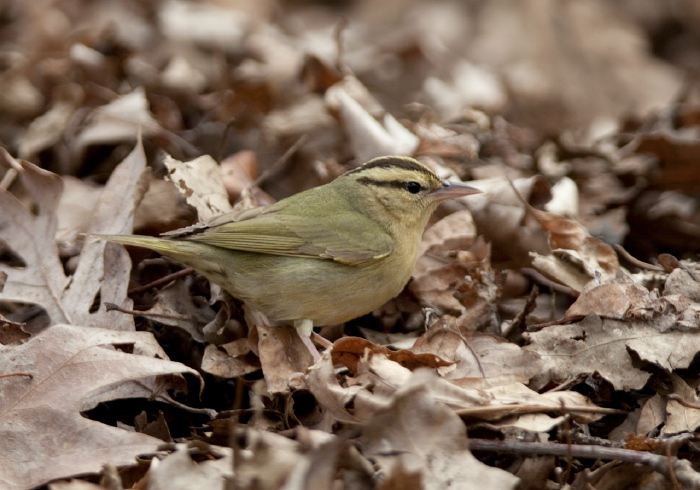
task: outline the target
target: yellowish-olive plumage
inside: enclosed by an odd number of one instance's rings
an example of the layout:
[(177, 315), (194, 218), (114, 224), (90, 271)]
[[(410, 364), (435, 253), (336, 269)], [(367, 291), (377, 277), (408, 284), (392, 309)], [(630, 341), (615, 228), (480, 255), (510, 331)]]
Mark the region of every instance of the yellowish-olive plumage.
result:
[(368, 313), (399, 294), (410, 278), (417, 259), (421, 237), (431, 214), (442, 200), (480, 192), (466, 185), (442, 180), (426, 166), (411, 158), (394, 156), (377, 158), (325, 185), (291, 196), (272, 205), (220, 216), (208, 223), (170, 234), (165, 238), (117, 235), (101, 237), (110, 241), (152, 249), (191, 267), (235, 296), (259, 310), (274, 322), (294, 324), (310, 333), (310, 326), (338, 324)]

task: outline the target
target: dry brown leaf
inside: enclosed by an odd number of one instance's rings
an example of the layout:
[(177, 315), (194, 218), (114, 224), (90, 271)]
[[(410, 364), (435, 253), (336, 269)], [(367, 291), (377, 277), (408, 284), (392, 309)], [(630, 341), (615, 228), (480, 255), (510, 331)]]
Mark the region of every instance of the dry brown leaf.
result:
[(228, 200), (228, 194), (223, 182), (223, 175), (221, 166), (209, 155), (204, 155), (193, 160), (184, 162), (175, 159), (168, 154), (163, 161), (169, 172), (167, 177), (178, 189), (182, 195), (186, 198), (187, 202), (195, 208), (201, 221), (207, 221), (216, 216), (229, 212), (233, 209)]
[(550, 326), (540, 331), (527, 334), (532, 343), (524, 348), (539, 353), (543, 362), (543, 371), (533, 378), (533, 386), (542, 387), (550, 381), (560, 381), (585, 373), (597, 372), (619, 390), (641, 389), (651, 375), (634, 366), (629, 350), (635, 351), (642, 360), (653, 363), (668, 370), (687, 368), (700, 350), (700, 340), (683, 332), (668, 330), (668, 326), (674, 322), (672, 318), (664, 320), (626, 322), (589, 315), (581, 321), (573, 324)]
[(320, 140), (324, 139), (331, 129), (337, 127), (337, 122), (328, 112), (327, 107), (321, 95), (309, 94), (296, 100), (293, 104), (270, 111), (265, 117), (264, 126), (265, 131), (283, 140), (287, 139), (307, 137), (313, 138), (316, 134)]
[(426, 79), (423, 89), (432, 105), (442, 116), (444, 120), (458, 119), (466, 111), (475, 106), (482, 108), (494, 113), (499, 113), (508, 99), (501, 79), (487, 66), (473, 63), (463, 59), (455, 59), (448, 75), (445, 79), (433, 76)]
[(258, 176), (258, 162), (256, 153), (249, 150), (242, 150), (228, 157), (221, 161), (222, 181), (230, 199), (235, 201), (241, 194), (246, 189), (253, 185)]
[(530, 208), (531, 213), (535, 216), (544, 229), (548, 232), (550, 245), (553, 250), (549, 255), (543, 256), (534, 252), (530, 253), (533, 267), (552, 279), (570, 288), (576, 292), (581, 292), (589, 281), (599, 276), (605, 279), (613, 277), (621, 269), (615, 252), (612, 247), (601, 240), (590, 236), (586, 228), (571, 219)]
[(23, 329), (23, 324), (11, 321), (0, 315), (0, 344), (5, 346), (18, 345), (29, 338), (30, 334)]
[(146, 136), (152, 135), (161, 131), (161, 127), (151, 114), (143, 87), (138, 87), (128, 94), (124, 95), (105, 105), (94, 109), (87, 124), (78, 134), (72, 145), (77, 155), (81, 155), (88, 146), (96, 144), (106, 144), (132, 141), (136, 140), (139, 134)]
[(700, 179), (700, 171), (696, 163), (700, 157), (700, 144), (695, 135), (689, 136), (679, 132), (656, 131), (650, 134), (641, 135), (636, 142), (636, 152), (655, 155), (659, 160), (661, 165), (659, 170), (655, 175), (654, 183), (664, 189), (673, 189), (694, 192), (698, 190), (697, 184)]
[(192, 296), (184, 280), (175, 280), (156, 292), (156, 302), (152, 307), (145, 311), (146, 316), (152, 315), (157, 322), (184, 330), (190, 334), (195, 341), (205, 343), (205, 337), (202, 331), (203, 327), (214, 320), (216, 313), (206, 302), (204, 298), (196, 298)]
[[(644, 112), (667, 103), (680, 88), (680, 74), (670, 66), (656, 60), (645, 46), (646, 35), (638, 24), (628, 21), (634, 12), (646, 11), (639, 4), (619, 12), (611, 3), (603, 1), (547, 4), (535, 1), (508, 0), (503, 3), (487, 3), (472, 20), (476, 26), (488, 24), (488, 29), (475, 29), (474, 36), (465, 44), (467, 57), (473, 62), (491, 67), (500, 74), (511, 103), (517, 107), (510, 119), (517, 124), (539, 128), (546, 132), (559, 132), (564, 127), (579, 127), (597, 119), (616, 117), (628, 113), (631, 106), (635, 112)], [(591, 39), (591, 29), (596, 29), (601, 35)], [(551, 19), (558, 19), (555, 26)]]
[(422, 274), (414, 273), (413, 281), (409, 284), (409, 289), (423, 304), (436, 309), (441, 312), (447, 312), (456, 315), (464, 312), (465, 308), (455, 296), (458, 289), (465, 281), (469, 271), (469, 265), (455, 261), (423, 272)]
[(585, 396), (573, 391), (558, 391), (539, 393), (520, 383), (510, 383), (489, 388), (483, 391), (494, 397), (494, 403), (486, 407), (475, 407), (457, 411), (461, 415), (472, 416), (494, 421), (489, 424), (493, 427), (515, 427), (535, 432), (547, 432), (564, 421), (563, 416), (552, 417), (543, 412), (552, 412), (558, 414), (569, 413), (577, 423), (586, 424), (599, 420), (603, 417), (603, 413), (595, 413), (595, 409), (599, 408)]
[(331, 351), (331, 359), (334, 365), (341, 365), (346, 367), (352, 374), (356, 374), (358, 370), (358, 364), (361, 358), (365, 356), (369, 356), (375, 354), (382, 354), (387, 355), (390, 351), (385, 347), (374, 344), (367, 340), (356, 337), (343, 337), (335, 342)]
[(700, 425), (700, 398), (695, 389), (688, 385), (681, 377), (674, 373), (669, 374), (673, 387), (673, 394), (679, 398), (679, 400), (672, 399), (667, 401), (666, 406), (666, 412), (668, 416), (662, 429), (662, 434), (675, 434), (683, 432), (694, 432)]
[[(153, 458), (148, 474), (148, 490), (189, 490), (195, 488), (203, 488), (215, 490), (225, 490), (227, 481), (233, 480), (233, 452), (231, 448), (216, 446), (209, 446), (200, 442), (196, 445), (181, 444), (175, 445), (175, 451), (163, 459)], [(196, 454), (198, 460), (192, 460)]]
[(343, 365), (353, 374), (357, 374), (358, 370), (358, 364), (363, 357), (378, 354), (384, 355), (388, 359), (399, 364), (407, 369), (412, 370), (422, 367), (436, 368), (453, 365), (453, 362), (446, 361), (435, 354), (427, 352), (416, 352), (412, 350), (404, 349), (393, 351), (385, 347), (374, 344), (364, 339), (356, 337), (343, 337), (334, 343), (331, 353), (331, 358), (334, 365)]
[(172, 229), (173, 223), (187, 213), (186, 207), (176, 188), (175, 189), (171, 183), (159, 178), (155, 178), (151, 174), (148, 178), (148, 188), (142, 199), (139, 203), (134, 215), (134, 230), (141, 230), (145, 228), (158, 230), (165, 229)]
[[(303, 441), (312, 446), (307, 452), (303, 461), (295, 465), (284, 485), (283, 490), (303, 490), (314, 488), (331, 490), (334, 486), (334, 482), (337, 472), (336, 467), (343, 441), (325, 432), (304, 430), (302, 428), (299, 432), (299, 440)], [(315, 435), (317, 441), (312, 441)]]
[(684, 298), (690, 302), (700, 302), (700, 284), (697, 280), (694, 272), (690, 272), (698, 268), (696, 263), (686, 263), (683, 267), (674, 269), (668, 276), (665, 282), (663, 291), (665, 299), (672, 295), (676, 295)]
[(260, 370), (260, 364), (252, 354), (249, 343), (249, 339), (245, 338), (218, 346), (211, 344), (207, 345), (202, 358), (201, 367), (202, 371), (218, 376), (226, 378), (234, 378)]
[(486, 466), (470, 454), (464, 424), (450, 409), (434, 399), (428, 384), (417, 383), (400, 390), (391, 406), (385, 412), (374, 417), (363, 430), (362, 442), (364, 455), (374, 461), (382, 473), (388, 476), (407, 468), (420, 472), (424, 488), (459, 488), (464, 490), (488, 488), (501, 489), (516, 488), (519, 479), (502, 470)]
[[(158, 376), (185, 373), (198, 374), (182, 364), (169, 361), (149, 332), (123, 332), (58, 324), (52, 326), (23, 345), (0, 350), (0, 372), (29, 372), (32, 377), (9, 378), (0, 383), (0, 399), (4, 400), (0, 414), (0, 480), (5, 488), (16, 489), (38, 486), (50, 480), (81, 473), (98, 472), (106, 461), (119, 466), (132, 464), (136, 455), (155, 451), (161, 441), (142, 434), (118, 429), (82, 417), (81, 413), (107, 400), (148, 396), (161, 397), (157, 391), (173, 386), (172, 382), (156, 381)], [(126, 354), (118, 347), (132, 344), (134, 354)], [(154, 357), (150, 352), (157, 352), (161, 359)]]
[[(529, 254), (534, 251), (546, 255), (551, 249), (547, 242), (547, 237), (539, 224), (533, 223), (517, 194), (513, 190), (510, 183), (502, 177), (493, 179), (472, 181), (472, 185), (484, 192), (462, 201), (472, 213), (478, 232), (492, 244), (495, 259), (501, 261), (506, 259), (518, 267), (529, 267), (531, 260)], [(512, 184), (526, 201), (542, 199), (542, 195), (548, 194), (548, 185), (542, 177), (532, 177), (527, 179), (515, 179)]]
[(254, 325), (258, 335), (257, 350), (267, 386), (267, 390), (272, 393), (290, 392), (290, 380), (301, 373), (314, 362), (309, 351), (293, 328), (284, 326), (269, 326), (260, 321), (250, 322), (250, 316), (246, 314), (248, 326)]
[(244, 43), (245, 36), (249, 28), (250, 17), (243, 11), (214, 4), (202, 4), (174, 1), (165, 2), (157, 11), (160, 25), (163, 33), (170, 41), (187, 45), (198, 45), (225, 52), (229, 50), (235, 50)]
[(56, 235), (59, 240), (63, 240), (67, 242), (74, 242), (77, 238), (79, 233), (85, 233), (90, 223), (90, 218), (94, 212), (95, 208), (104, 189), (103, 187), (88, 183), (71, 176), (64, 176), (62, 179), (64, 188), (60, 198), (56, 212), (58, 221)]
[(629, 433), (625, 439), (625, 443), (624, 448), (639, 451), (651, 451), (664, 445), (662, 441), (657, 439), (653, 439), (645, 436), (637, 436)]
[[(239, 458), (234, 459), (234, 488), (265, 490), (276, 490), (284, 488), (284, 484), (297, 466), (305, 464), (305, 457), (300, 450), (300, 444), (281, 435), (266, 431), (247, 428), (240, 435), (244, 435), (247, 443), (245, 451), (238, 451)], [(296, 486), (290, 490), (297, 490)]]
[(539, 355), (532, 351), (524, 350), (515, 344), (508, 342), (501, 338), (492, 335), (477, 333), (460, 333), (444, 327), (437, 323), (417, 340), (413, 348), (415, 352), (428, 352), (455, 363), (439, 370), (440, 374), (450, 381), (462, 378), (498, 378), (505, 375), (516, 375), (528, 380), (541, 370), (541, 363)]
[(104, 490), (103, 486), (82, 480), (71, 480), (67, 481), (60, 481), (51, 483), (47, 486), (49, 490)]
[(423, 479), (420, 470), (410, 470), (406, 469), (400, 464), (393, 468), (390, 474), (384, 476), (377, 486), (377, 490), (421, 490), (424, 488), (422, 482)]
[(420, 255), (422, 259), (426, 254), (433, 255), (439, 255), (448, 254), (453, 251), (460, 250), (467, 250), (473, 243), (477, 235), (476, 227), (470, 211), (466, 210), (462, 210), (453, 213), (442, 219), (427, 229), (422, 238)]
[[(130, 266), (128, 256), (123, 248), (88, 238), (83, 248), (78, 265), (72, 278), (67, 277), (59, 260), (54, 240), (57, 224), (55, 211), (62, 192), (62, 182), (59, 176), (43, 170), (27, 162), (17, 162), (2, 149), (2, 164), (7, 167), (19, 169), (19, 179), (36, 204), (36, 214), (30, 211), (9, 192), (0, 188), (0, 206), (7, 211), (0, 216), (1, 237), (28, 265), (22, 269), (0, 264), (0, 269), (8, 272), (8, 281), (0, 299), (34, 303), (45, 309), (53, 322), (103, 326), (113, 329), (133, 329), (133, 322), (130, 317), (117, 312), (106, 312), (103, 306), (96, 312), (90, 312), (95, 297), (99, 291), (102, 302), (112, 302), (129, 309), (132, 303), (125, 298)], [(134, 208), (144, 189), (140, 187), (142, 173), (145, 166), (145, 157), (140, 141), (126, 159), (116, 168), (101, 195), (87, 229), (92, 233), (128, 233), (131, 229)]]
[[(0, 217), (0, 227), (3, 239), (14, 253), (18, 255), (27, 266), (21, 269), (9, 268), (4, 264), (0, 264), (1, 269), (8, 274), (8, 279), (2, 292), (2, 299), (14, 301), (25, 301), (38, 304), (44, 308), (52, 319), (57, 322), (65, 321), (69, 318), (57, 298), (68, 287), (68, 279), (64, 275), (62, 266), (58, 258), (54, 237), (57, 222), (54, 212), (62, 191), (62, 182), (59, 176), (43, 170), (31, 164), (18, 161), (12, 158), (6, 150), (0, 150), (1, 163), (4, 168), (17, 170), (20, 182), (37, 201), (35, 214), (30, 213), (23, 204), (5, 189), (0, 189), (0, 207), (4, 210)], [(34, 276), (38, 276), (39, 281), (33, 280)]]
[(614, 461), (606, 464), (598, 468), (594, 471), (580, 473), (573, 485), (595, 485), (595, 488), (607, 489), (634, 488), (644, 489), (659, 488), (666, 486), (666, 481), (662, 475), (654, 472), (651, 468), (629, 463), (621, 463)]
[(335, 372), (333, 363), (330, 354), (324, 353), (319, 361), (309, 368), (306, 377), (306, 383), (309, 390), (314, 396), (321, 407), (336, 421), (357, 424), (362, 420), (349, 411), (348, 406), (353, 402), (354, 396), (364, 388), (358, 384), (353, 386), (345, 387), (340, 385)]
[(501, 295), (504, 275), (491, 267), (490, 247), (480, 237), (466, 250), (458, 248), (450, 252), (446, 251), (457, 244), (447, 240), (441, 247), (435, 243), (419, 259), (408, 288), (424, 306), (459, 317), (460, 329), (465, 332), (496, 325), (496, 304)]
[(666, 399), (657, 393), (646, 400), (639, 411), (633, 433), (642, 436), (648, 435), (661, 426), (666, 420), (668, 416), (666, 409), (668, 403)]
[(568, 309), (565, 316), (565, 320), (573, 320), (582, 318), (590, 314), (595, 314), (601, 317), (621, 320), (628, 319), (650, 319), (664, 311), (664, 306), (658, 295), (651, 293), (641, 285), (634, 282), (629, 275), (620, 272), (614, 278), (600, 281), (591, 281), (586, 285), (577, 299)]
[(356, 158), (362, 163), (376, 157), (386, 155), (410, 155), (418, 148), (419, 140), (415, 135), (403, 126), (390, 114), (384, 111), (374, 99), (360, 81), (353, 77), (347, 76), (344, 80), (334, 85), (326, 91), (326, 102), (331, 109), (339, 113), (350, 141), (350, 145)]
[(76, 99), (80, 91), (74, 87), (75, 90), (71, 93), (65, 92), (65, 98), (57, 100), (49, 110), (32, 121), (22, 139), (18, 151), (19, 157), (23, 159), (31, 159), (41, 151), (47, 149), (60, 142), (61, 139), (78, 105)]

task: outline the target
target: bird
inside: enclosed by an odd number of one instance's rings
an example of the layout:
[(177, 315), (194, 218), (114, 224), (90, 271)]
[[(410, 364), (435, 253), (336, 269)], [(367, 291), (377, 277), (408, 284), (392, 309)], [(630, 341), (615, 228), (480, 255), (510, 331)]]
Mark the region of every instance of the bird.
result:
[(370, 312), (397, 296), (408, 282), (418, 258), (421, 239), (431, 215), (443, 200), (482, 192), (466, 184), (445, 180), (416, 159), (403, 156), (385, 156), (375, 158), (325, 184), (293, 195), (270, 205), (223, 214), (206, 222), (156, 237), (131, 235), (92, 235), (113, 242), (150, 249), (190, 267), (237, 298), (261, 312), (273, 323), (293, 326), (316, 359), (320, 355), (309, 338), (314, 327), (341, 324)]

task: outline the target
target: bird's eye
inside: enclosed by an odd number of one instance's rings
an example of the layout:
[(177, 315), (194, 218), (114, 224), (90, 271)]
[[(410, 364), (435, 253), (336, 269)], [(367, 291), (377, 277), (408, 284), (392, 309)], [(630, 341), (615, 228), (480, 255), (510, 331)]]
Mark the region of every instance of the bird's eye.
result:
[(420, 183), (414, 181), (410, 181), (405, 184), (405, 189), (409, 192), (413, 194), (417, 194), (421, 191), (422, 187)]

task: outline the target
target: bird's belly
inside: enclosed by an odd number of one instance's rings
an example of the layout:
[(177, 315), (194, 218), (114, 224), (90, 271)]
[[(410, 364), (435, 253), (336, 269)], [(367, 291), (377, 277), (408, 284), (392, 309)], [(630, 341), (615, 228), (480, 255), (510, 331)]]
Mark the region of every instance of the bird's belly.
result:
[(400, 293), (410, 277), (413, 263), (408, 267), (378, 267), (377, 263), (355, 266), (347, 265), (329, 260), (307, 259), (287, 257), (270, 257), (264, 265), (264, 270), (247, 271), (239, 268), (234, 279), (235, 291), (229, 291), (235, 296), (247, 302), (261, 311), (273, 321), (290, 322), (300, 319), (310, 319), (317, 326), (338, 324), (356, 318), (372, 311)]

